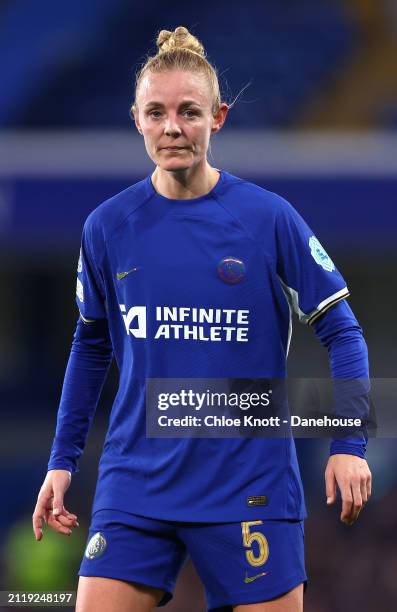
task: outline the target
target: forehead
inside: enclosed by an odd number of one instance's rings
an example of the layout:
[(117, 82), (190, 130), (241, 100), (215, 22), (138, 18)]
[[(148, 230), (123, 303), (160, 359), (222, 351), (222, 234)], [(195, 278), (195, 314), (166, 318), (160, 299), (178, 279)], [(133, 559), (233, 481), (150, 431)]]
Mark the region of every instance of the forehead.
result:
[(154, 101), (159, 102), (167, 106), (172, 105), (176, 105), (185, 99), (194, 101), (203, 106), (211, 104), (211, 99), (208, 82), (204, 74), (199, 72), (195, 73), (187, 71), (172, 70), (158, 73), (153, 73), (148, 70), (143, 77), (137, 93), (138, 103), (143, 106), (147, 105)]

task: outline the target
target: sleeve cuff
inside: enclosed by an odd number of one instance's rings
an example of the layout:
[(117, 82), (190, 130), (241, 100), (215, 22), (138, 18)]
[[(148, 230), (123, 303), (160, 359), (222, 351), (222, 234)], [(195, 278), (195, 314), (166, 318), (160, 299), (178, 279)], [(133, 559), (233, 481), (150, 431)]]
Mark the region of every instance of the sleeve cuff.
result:
[(305, 315), (303, 322), (307, 323), (308, 325), (312, 325), (315, 321), (331, 307), (338, 302), (348, 297), (350, 293), (347, 286), (338, 292), (332, 295), (318, 305), (317, 308), (308, 315)]
[(95, 323), (95, 319), (88, 319), (84, 317), (81, 313), (81, 311), (79, 311), (80, 319), (86, 324)]
[(54, 463), (49, 463), (47, 467), (47, 471), (54, 470), (66, 470), (70, 472), (71, 474), (79, 472), (79, 468), (70, 464), (63, 462), (52, 462)]
[(330, 447), (330, 456), (336, 454), (348, 454), (357, 456), (364, 459), (366, 454), (366, 439), (357, 438), (354, 442), (352, 439), (344, 441), (345, 440), (332, 440)]

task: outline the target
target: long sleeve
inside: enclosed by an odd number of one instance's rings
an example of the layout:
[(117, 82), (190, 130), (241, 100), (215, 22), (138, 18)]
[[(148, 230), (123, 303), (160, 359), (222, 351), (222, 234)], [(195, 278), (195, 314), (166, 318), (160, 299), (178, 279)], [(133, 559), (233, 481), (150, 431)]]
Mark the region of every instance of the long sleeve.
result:
[(78, 471), (78, 461), (84, 449), (89, 429), (93, 419), (99, 399), (112, 359), (112, 346), (106, 318), (86, 323), (80, 318), (77, 323), (76, 329), (66, 370), (57, 418), (57, 424), (48, 465), (48, 470), (55, 469), (66, 469), (72, 472)]
[[(328, 350), (331, 374), (333, 379), (343, 379), (334, 383), (335, 394), (334, 399), (338, 413), (347, 408), (350, 414), (365, 420), (369, 417), (369, 391), (370, 387), (367, 345), (364, 340), (362, 330), (348, 304), (343, 300), (329, 309), (313, 326), (317, 337)], [(365, 430), (360, 437), (352, 437), (336, 438), (331, 441), (330, 455), (340, 453), (353, 454), (364, 458), (368, 439)]]

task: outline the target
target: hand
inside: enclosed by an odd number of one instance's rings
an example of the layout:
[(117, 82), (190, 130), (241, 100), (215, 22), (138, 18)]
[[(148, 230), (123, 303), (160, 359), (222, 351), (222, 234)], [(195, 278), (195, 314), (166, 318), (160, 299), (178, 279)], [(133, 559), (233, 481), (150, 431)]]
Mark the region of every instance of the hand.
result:
[(354, 455), (344, 454), (336, 454), (330, 456), (325, 472), (326, 493), (328, 506), (334, 504), (336, 500), (336, 483), (340, 489), (342, 501), (342, 511), (340, 517), (341, 521), (348, 525), (352, 525), (356, 521), (361, 510), (367, 502), (371, 494), (372, 476), (366, 460)]
[(33, 525), (33, 529), (36, 541), (40, 541), (43, 536), (43, 521), (56, 532), (66, 535), (71, 535), (72, 529), (79, 526), (76, 515), (72, 514), (66, 510), (63, 504), (64, 495), (70, 485), (71, 479), (71, 473), (66, 470), (50, 470), (47, 474), (39, 493), (32, 519)]

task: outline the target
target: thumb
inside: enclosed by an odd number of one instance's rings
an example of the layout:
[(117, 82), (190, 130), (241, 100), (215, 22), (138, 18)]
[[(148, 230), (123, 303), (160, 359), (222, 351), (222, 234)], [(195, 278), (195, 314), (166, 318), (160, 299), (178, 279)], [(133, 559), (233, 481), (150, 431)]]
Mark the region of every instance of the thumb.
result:
[(46, 474), (51, 483), (52, 495), (53, 499), (52, 504), (53, 515), (57, 516), (62, 513), (64, 509), (63, 504), (65, 492), (68, 488), (70, 484), (71, 480), (71, 471), (60, 469), (62, 470), (51, 470)]
[(58, 515), (62, 513), (63, 509), (63, 504), (64, 492), (60, 486), (54, 483), (53, 493), (54, 492), (53, 502), (52, 507), (53, 505), (53, 515), (57, 516)]
[(336, 482), (335, 477), (333, 472), (326, 472), (325, 476), (326, 492), (326, 501), (327, 505), (332, 505), (336, 500)]

